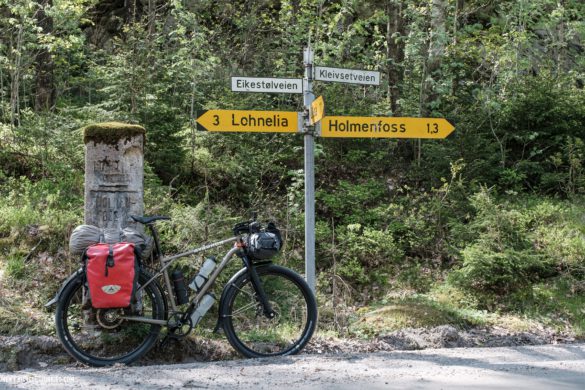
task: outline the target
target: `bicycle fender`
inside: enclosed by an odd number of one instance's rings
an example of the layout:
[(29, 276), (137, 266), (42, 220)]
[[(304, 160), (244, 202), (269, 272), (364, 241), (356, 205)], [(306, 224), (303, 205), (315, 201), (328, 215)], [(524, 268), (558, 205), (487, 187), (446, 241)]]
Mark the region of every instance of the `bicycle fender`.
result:
[[(231, 287), (234, 282), (244, 274), (249, 273), (245, 266), (236, 273), (230, 279), (225, 285), (222, 292), (219, 303), (218, 318), (216, 325), (213, 332), (216, 333), (222, 328), (223, 324), (222, 308), (223, 308), (229, 288)], [(271, 264), (271, 262), (262, 262), (264, 263), (254, 264), (253, 267), (261, 267), (266, 266)]]
[(83, 267), (80, 267), (80, 268), (69, 276), (62, 284), (60, 288), (53, 299), (48, 302), (44, 305), (47, 309), (48, 308), (57, 303), (59, 300), (62, 292), (69, 283), (78, 278), (83, 276)]

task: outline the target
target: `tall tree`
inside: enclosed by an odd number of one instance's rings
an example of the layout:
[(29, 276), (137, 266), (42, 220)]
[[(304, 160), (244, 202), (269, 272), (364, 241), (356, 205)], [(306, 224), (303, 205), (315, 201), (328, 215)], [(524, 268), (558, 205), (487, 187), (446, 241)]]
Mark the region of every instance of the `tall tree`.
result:
[(388, 0), (386, 4), (387, 30), (386, 40), (387, 50), (387, 66), (388, 88), (388, 94), (390, 102), (390, 107), (394, 116), (401, 116), (401, 111), (398, 103), (400, 96), (400, 90), (404, 77), (404, 68), (403, 68), (406, 33), (403, 9), (405, 5), (402, 0)]
[(447, 0), (432, 0), (431, 6), (430, 33), (427, 58), (424, 73), (421, 95), (420, 110), (423, 117), (432, 115), (433, 109), (439, 98), (437, 87), (442, 78), (441, 70), (442, 60), (445, 51), (446, 37), (446, 24), (447, 4)]
[[(54, 72), (55, 66), (54, 61), (46, 41), (40, 47), (36, 56), (36, 73), (35, 80), (36, 90), (34, 104), (35, 111), (46, 111), (50, 110), (54, 107), (56, 99), (56, 91), (54, 79)], [(53, 5), (53, 0), (39, 0), (38, 5), (38, 9), (35, 15), (38, 27), (41, 29), (40, 33), (45, 37), (49, 37), (53, 31), (53, 18), (47, 12)]]

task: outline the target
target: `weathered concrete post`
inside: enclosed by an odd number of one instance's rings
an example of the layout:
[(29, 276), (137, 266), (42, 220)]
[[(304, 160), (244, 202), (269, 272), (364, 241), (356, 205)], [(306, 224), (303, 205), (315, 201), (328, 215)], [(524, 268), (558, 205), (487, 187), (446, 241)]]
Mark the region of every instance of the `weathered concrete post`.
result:
[(128, 215), (143, 215), (144, 208), (143, 195), (143, 183), (144, 171), (143, 154), (145, 134), (145, 130), (142, 126), (113, 122), (109, 122), (90, 125), (84, 128), (85, 158), (85, 196), (84, 223), (104, 228), (117, 228), (121, 229), (128, 226), (143, 231), (142, 226), (138, 226), (130, 219)]

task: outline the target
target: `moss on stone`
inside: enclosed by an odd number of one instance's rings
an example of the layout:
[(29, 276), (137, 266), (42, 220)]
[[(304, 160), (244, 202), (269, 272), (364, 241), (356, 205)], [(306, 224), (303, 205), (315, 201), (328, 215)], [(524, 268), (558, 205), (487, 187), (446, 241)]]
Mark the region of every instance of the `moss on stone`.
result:
[(95, 143), (101, 143), (113, 145), (118, 143), (119, 139), (129, 138), (140, 135), (145, 136), (145, 129), (141, 126), (133, 124), (129, 124), (118, 122), (105, 122), (103, 123), (92, 124), (87, 126), (83, 129), (84, 135), (84, 143), (86, 144), (92, 141)]

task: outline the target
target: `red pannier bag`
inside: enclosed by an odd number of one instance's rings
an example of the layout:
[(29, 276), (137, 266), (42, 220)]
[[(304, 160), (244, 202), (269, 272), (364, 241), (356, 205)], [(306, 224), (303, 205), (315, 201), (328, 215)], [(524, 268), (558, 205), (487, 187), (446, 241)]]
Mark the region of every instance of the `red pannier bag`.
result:
[(92, 306), (92, 307), (101, 309), (112, 308), (124, 308), (129, 306), (137, 285), (138, 273), (138, 264), (133, 243), (122, 242), (114, 244), (101, 243), (93, 245), (87, 248), (85, 252), (86, 266), (86, 274)]

